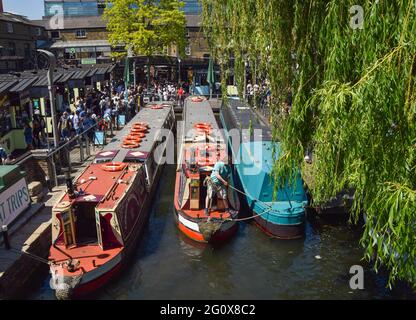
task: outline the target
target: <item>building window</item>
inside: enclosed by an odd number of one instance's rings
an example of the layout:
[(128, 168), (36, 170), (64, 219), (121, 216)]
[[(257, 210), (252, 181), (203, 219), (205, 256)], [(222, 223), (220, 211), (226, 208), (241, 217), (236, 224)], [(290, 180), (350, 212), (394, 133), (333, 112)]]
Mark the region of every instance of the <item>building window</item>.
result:
[(25, 43), (24, 48), (24, 52), (25, 58), (30, 58), (31, 54), (30, 44), (29, 43)]
[(82, 29), (78, 30), (76, 30), (76, 38), (86, 38), (86, 30)]
[(13, 33), (14, 31), (13, 24), (9, 22), (6, 24), (7, 30), (8, 33)]
[(9, 49), (9, 55), (11, 56), (15, 56), (16, 54), (16, 44), (14, 42), (10, 42), (8, 43)]
[(39, 27), (35, 29), (35, 33), (37, 37), (38, 35), (38, 37), (42, 35), (42, 32), (41, 27), (40, 29)]
[(51, 38), (54, 39), (59, 39), (60, 37), (60, 32), (58, 31), (51, 31)]
[(191, 46), (189, 45), (185, 47), (185, 53), (188, 57), (189, 56), (192, 54), (191, 50)]

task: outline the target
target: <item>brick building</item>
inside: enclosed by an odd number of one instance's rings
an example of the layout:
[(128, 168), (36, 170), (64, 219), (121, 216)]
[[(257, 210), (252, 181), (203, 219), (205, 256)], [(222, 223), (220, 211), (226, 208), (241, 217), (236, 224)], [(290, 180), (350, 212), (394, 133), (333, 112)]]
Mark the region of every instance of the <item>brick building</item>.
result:
[(48, 37), (48, 34), (43, 26), (29, 20), (23, 16), (3, 11), (3, 7), (2, 0), (0, 0), (0, 73), (5, 73), (11, 71), (19, 71), (33, 68), (37, 62), (37, 55), (36, 51), (39, 45), (47, 41)]

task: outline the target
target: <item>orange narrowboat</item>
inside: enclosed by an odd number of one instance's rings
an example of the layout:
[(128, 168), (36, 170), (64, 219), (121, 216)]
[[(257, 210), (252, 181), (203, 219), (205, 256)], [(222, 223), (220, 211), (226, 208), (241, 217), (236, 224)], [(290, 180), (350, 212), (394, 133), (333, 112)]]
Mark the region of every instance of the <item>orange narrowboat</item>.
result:
[[(215, 164), (219, 161), (224, 161), (228, 156), (227, 146), (216, 120), (210, 104), (205, 100), (191, 98), (186, 99), (183, 114), (183, 127), (177, 128), (181, 143), (176, 176), (174, 201), (176, 222), (181, 232), (193, 240), (202, 243), (216, 243), (225, 241), (234, 234), (238, 226), (236, 220), (240, 206), (238, 195), (233, 188), (228, 188), (227, 194), (228, 205), (222, 200), (215, 197), (207, 201), (208, 179), (212, 174)], [(233, 186), (232, 178), (228, 181)]]

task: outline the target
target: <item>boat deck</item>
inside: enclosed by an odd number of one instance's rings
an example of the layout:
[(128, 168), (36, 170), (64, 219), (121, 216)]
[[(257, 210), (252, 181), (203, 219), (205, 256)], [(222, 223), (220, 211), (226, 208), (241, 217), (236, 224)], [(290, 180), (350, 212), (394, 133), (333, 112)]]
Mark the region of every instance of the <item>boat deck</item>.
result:
[[(227, 126), (226, 130), (239, 129), (237, 130), (243, 129), (242, 138), (242, 142), (259, 141), (257, 140), (266, 141), (272, 141), (272, 131), (257, 115), (248, 105), (239, 100), (230, 99), (227, 105), (222, 107), (222, 111), (221, 114)], [(247, 131), (250, 127), (250, 122), (253, 130), (261, 130), (261, 134), (251, 137)]]
[[(100, 203), (97, 207), (99, 209), (113, 209), (124, 194), (130, 185), (129, 182), (134, 180), (136, 174), (141, 165), (137, 165), (131, 166), (120, 172), (109, 172), (104, 170), (101, 164), (92, 164), (80, 175), (74, 183), (74, 185), (78, 190), (78, 192), (83, 192), (72, 202), (77, 203), (83, 202)], [(66, 192), (60, 202), (64, 201), (71, 202), (67, 193)]]
[(183, 120), (185, 124), (184, 127), (184, 140), (187, 142), (191, 142), (198, 138), (198, 134), (196, 130), (194, 130), (194, 126), (199, 123), (211, 123), (212, 132), (216, 135), (216, 140), (221, 142), (225, 141), (223, 137), (219, 132), (220, 128), (218, 125), (210, 103), (206, 100), (199, 102), (194, 102), (189, 97), (185, 102), (184, 113), (183, 111), (184, 118)]
[[(158, 105), (157, 101), (148, 105), (139, 112), (112, 140), (100, 154), (108, 152), (114, 152), (118, 150), (112, 161), (115, 162), (125, 162), (127, 158), (133, 158), (146, 159), (147, 157), (152, 151), (159, 134), (170, 114), (174, 115), (172, 104), (166, 103), (160, 103), (165, 108), (161, 109), (153, 109), (148, 106)], [(149, 124), (149, 130), (145, 137), (142, 140), (139, 147), (134, 149), (125, 149), (121, 148), (124, 138), (130, 133), (132, 125), (138, 122), (145, 122)]]

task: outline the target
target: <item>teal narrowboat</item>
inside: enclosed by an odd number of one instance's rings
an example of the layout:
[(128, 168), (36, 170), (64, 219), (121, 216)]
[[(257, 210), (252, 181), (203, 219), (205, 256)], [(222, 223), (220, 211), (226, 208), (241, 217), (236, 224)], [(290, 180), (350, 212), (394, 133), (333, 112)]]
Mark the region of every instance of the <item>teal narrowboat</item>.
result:
[(240, 101), (231, 99), (222, 106), (220, 116), (234, 164), (233, 177), (235, 183), (241, 191), (243, 202), (256, 223), (261, 229), (271, 236), (282, 239), (296, 239), (304, 236), (306, 210), (308, 199), (300, 173), (292, 184), (286, 183), (283, 188), (278, 188), (275, 197), (274, 192), (276, 182), (272, 176), (273, 163), (279, 159), (280, 151), (280, 143), (272, 141), (272, 135), (271, 131), (254, 111)]

